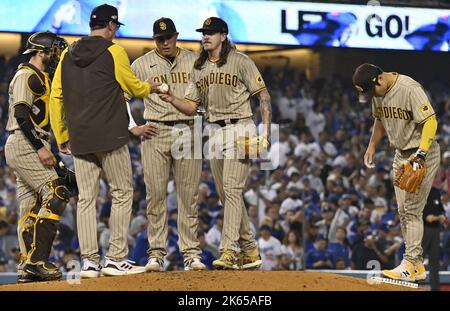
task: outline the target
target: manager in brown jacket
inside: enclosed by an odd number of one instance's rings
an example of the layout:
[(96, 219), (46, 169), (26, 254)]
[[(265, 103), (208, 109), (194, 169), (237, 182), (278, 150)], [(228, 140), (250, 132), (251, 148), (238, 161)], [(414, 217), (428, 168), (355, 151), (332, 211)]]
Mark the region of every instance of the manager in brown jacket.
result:
[[(128, 253), (127, 233), (130, 221), (133, 191), (131, 161), (127, 145), (129, 137), (128, 132), (128, 119), (124, 92), (134, 97), (144, 97), (153, 92), (158, 92), (158, 84), (151, 78), (145, 82), (140, 81), (133, 73), (125, 50), (112, 42), (118, 29), (123, 24), (118, 21), (118, 13), (115, 7), (105, 4), (94, 8), (91, 14), (90, 21), (91, 34), (71, 44), (63, 53), (53, 81), (50, 103), (50, 115), (51, 125), (61, 152), (73, 154), (79, 192), (79, 198), (77, 210), (77, 229), (83, 263), (81, 274), (82, 278), (98, 277), (100, 273), (104, 275), (122, 275), (140, 273), (145, 271), (143, 267), (138, 267), (127, 259)], [(100, 174), (104, 172), (112, 198), (112, 206), (109, 226), (111, 231), (110, 240), (110, 248), (101, 267), (97, 241), (96, 200), (99, 192)]]

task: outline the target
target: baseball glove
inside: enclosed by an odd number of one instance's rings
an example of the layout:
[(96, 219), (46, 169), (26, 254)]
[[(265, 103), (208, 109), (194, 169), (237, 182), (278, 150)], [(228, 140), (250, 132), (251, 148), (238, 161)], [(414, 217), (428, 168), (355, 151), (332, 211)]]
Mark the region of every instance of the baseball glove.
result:
[(419, 155), (419, 152), (403, 163), (401, 167), (394, 178), (394, 185), (408, 192), (417, 194), (419, 192), (421, 184), (426, 173), (427, 169), (425, 162), (425, 155)]
[(244, 156), (245, 159), (255, 158), (256, 157), (260, 157), (263, 151), (263, 150), (267, 150), (269, 146), (269, 142), (268, 141), (265, 137), (261, 136), (258, 136), (250, 138), (248, 137), (243, 137), (238, 140), (238, 146), (240, 150), (240, 154)]
[(75, 173), (71, 170), (67, 168), (62, 160), (60, 160), (54, 167), (56, 172), (58, 176), (64, 179), (65, 186), (66, 186), (70, 193), (70, 197), (73, 197), (78, 195), (78, 188), (77, 186)]

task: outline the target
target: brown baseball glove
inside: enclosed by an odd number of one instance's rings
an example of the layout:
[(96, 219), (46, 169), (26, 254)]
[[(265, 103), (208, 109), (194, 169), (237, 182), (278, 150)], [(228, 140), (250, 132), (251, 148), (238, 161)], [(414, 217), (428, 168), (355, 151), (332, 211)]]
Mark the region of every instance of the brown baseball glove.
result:
[(394, 178), (394, 185), (408, 192), (413, 193), (418, 193), (422, 182), (427, 170), (427, 167), (425, 161), (425, 156), (418, 151), (418, 152), (409, 159), (402, 164), (402, 166)]

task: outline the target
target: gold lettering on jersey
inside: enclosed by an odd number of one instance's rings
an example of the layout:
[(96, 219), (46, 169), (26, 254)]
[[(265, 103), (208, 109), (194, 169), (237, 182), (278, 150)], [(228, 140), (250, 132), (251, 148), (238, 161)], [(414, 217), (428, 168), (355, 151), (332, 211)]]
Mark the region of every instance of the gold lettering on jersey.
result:
[(189, 82), (190, 78), (190, 73), (188, 72), (173, 72), (169, 74), (171, 75), (165, 74), (158, 76), (154, 77), (155, 82), (161, 83), (174, 84), (186, 84)]
[(196, 83), (196, 87), (200, 90), (198, 91), (202, 91), (207, 88), (211, 85), (215, 84), (224, 85), (235, 87), (237, 86), (238, 82), (238, 76), (236, 75), (232, 75), (228, 73), (220, 72), (211, 72), (211, 73), (203, 77), (199, 80)]
[(411, 120), (413, 120), (413, 115), (411, 111), (405, 110), (401, 108), (395, 107), (390, 107), (384, 106), (386, 107), (378, 107), (377, 110), (378, 114), (381, 118), (390, 119)]

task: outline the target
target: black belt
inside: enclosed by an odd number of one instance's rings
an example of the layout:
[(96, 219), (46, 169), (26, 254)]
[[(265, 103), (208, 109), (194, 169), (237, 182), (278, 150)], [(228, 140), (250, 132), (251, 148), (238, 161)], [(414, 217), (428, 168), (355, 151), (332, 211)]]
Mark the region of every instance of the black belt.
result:
[(214, 122), (210, 122), (216, 124), (222, 127), (224, 127), (230, 124), (235, 124), (241, 119), (237, 118), (235, 119), (219, 120)]
[(194, 124), (194, 120), (190, 119), (191, 120), (184, 120), (168, 121), (164, 121), (148, 120), (148, 122), (161, 123), (168, 126), (175, 126), (177, 124), (181, 124), (192, 125)]
[[(40, 138), (48, 142), (50, 138), (50, 135), (48, 134), (46, 134), (39, 132), (36, 131), (36, 132), (39, 137)], [(9, 131), (9, 133), (10, 135), (15, 133), (16, 131), (19, 132), (23, 132), (20, 130), (11, 130), (13, 131)]]

